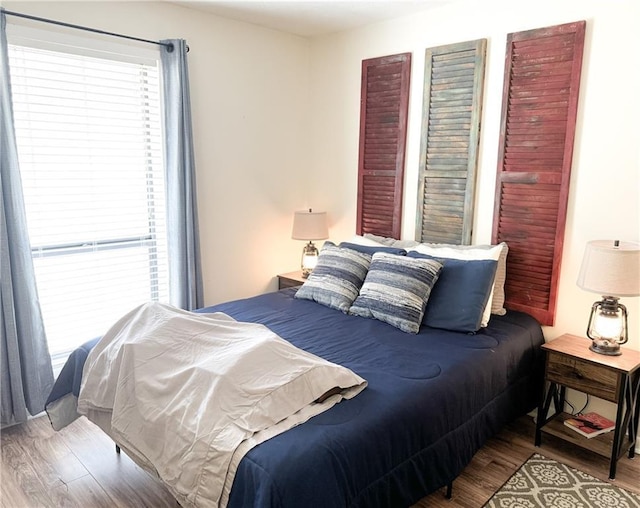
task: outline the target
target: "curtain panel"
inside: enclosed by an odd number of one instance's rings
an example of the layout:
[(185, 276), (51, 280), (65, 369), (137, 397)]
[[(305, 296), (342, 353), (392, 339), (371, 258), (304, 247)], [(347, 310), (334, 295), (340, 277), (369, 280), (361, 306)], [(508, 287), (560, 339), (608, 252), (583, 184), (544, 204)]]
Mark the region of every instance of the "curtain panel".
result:
[(47, 397), (53, 385), (53, 374), (38, 297), (27, 227), (14, 128), (6, 32), (6, 18), (4, 12), (0, 11), (0, 216), (0, 329), (1, 355), (0, 360), (1, 424), (6, 425), (26, 421), (29, 414), (34, 415), (42, 411)]
[(167, 210), (167, 228), (169, 255), (170, 298), (172, 305), (188, 310), (199, 308), (204, 305), (199, 242), (194, 157), (192, 135), (192, 126), (186, 43), (183, 39), (168, 39), (159, 42), (170, 43), (173, 47), (161, 46), (161, 55), (163, 90), (164, 141), (166, 176)]

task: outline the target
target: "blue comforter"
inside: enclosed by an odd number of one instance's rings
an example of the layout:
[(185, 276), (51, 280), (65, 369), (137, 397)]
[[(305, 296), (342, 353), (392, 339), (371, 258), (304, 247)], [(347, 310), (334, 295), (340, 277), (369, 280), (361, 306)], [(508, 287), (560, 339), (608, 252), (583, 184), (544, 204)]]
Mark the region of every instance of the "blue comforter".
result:
[[(354, 399), (344, 401), (309, 421), (253, 448), (240, 462), (231, 493), (229, 507), (389, 507), (408, 506), (433, 491), (450, 483), (465, 467), (479, 448), (507, 422), (535, 407), (540, 387), (542, 331), (537, 322), (529, 315), (509, 311), (506, 316), (493, 316), (488, 327), (473, 335), (422, 327), (418, 335), (410, 335), (379, 321), (347, 315), (310, 301), (294, 299), (295, 288), (201, 309), (225, 312), (240, 321), (263, 323), (276, 333), (296, 346), (349, 368), (368, 381), (368, 387)], [(61, 375), (47, 404), (79, 387), (78, 364), (84, 353), (79, 352), (68, 370), (76, 374)]]

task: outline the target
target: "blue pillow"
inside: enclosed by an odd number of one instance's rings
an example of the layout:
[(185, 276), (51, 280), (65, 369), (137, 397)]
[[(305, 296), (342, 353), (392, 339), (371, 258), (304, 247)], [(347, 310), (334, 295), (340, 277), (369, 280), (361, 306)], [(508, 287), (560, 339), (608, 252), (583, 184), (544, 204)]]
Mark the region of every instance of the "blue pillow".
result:
[(405, 332), (414, 334), (418, 333), (432, 288), (438, 279), (442, 264), (432, 259), (420, 259), (382, 252), (373, 253), (370, 267), (358, 296), (349, 310), (350, 314), (368, 318), (373, 318), (387, 323)]
[(356, 298), (366, 276), (372, 256), (351, 249), (341, 248), (330, 242), (325, 242), (319, 254), (317, 264), (307, 279), (295, 294), (295, 298), (311, 300), (331, 308), (347, 313), (351, 305)]
[(475, 332), (480, 329), (484, 309), (487, 303), (493, 284), (497, 267), (497, 260), (460, 260), (434, 257), (413, 251), (408, 253), (407, 257), (435, 259), (444, 265), (437, 283), (433, 289), (424, 316), (424, 324), (431, 327), (463, 332)]
[(371, 255), (377, 252), (383, 252), (393, 254), (402, 255), (406, 255), (407, 251), (401, 248), (386, 246), (370, 246), (362, 245), (354, 243), (346, 242), (341, 242), (338, 247), (347, 248)]

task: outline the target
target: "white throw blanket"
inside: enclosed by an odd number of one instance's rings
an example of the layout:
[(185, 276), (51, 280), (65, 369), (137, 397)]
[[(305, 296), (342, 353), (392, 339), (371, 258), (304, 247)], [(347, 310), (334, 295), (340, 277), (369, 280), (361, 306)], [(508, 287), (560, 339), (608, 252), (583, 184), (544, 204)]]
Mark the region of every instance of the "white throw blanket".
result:
[[(113, 437), (140, 463), (153, 468), (182, 506), (215, 507), (226, 505), (237, 464), (249, 448), (326, 410), (344, 398), (352, 398), (366, 387), (366, 381), (348, 369), (326, 361), (291, 345), (262, 325), (238, 322), (223, 313), (207, 314), (192, 313), (152, 302), (137, 308), (118, 321), (93, 349), (86, 360), (78, 404), (78, 413), (103, 412), (111, 413), (111, 429)], [(343, 391), (319, 403), (313, 402), (337, 385)]]

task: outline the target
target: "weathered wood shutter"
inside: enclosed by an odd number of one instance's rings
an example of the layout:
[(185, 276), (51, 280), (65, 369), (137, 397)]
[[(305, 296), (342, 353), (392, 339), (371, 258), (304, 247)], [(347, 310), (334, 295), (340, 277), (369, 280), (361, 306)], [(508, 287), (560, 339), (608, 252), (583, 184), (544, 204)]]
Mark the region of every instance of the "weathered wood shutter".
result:
[(510, 34), (507, 40), (505, 74), (493, 232), (493, 242), (507, 242), (509, 246), (507, 277), (505, 289), (507, 308), (528, 312), (545, 325), (553, 325), (554, 321), (565, 226), (585, 31), (585, 21)]
[(457, 244), (470, 244), (472, 232), (479, 137), (483, 96), (486, 49), (486, 39), (482, 39), (426, 49), (425, 70), (416, 231), (416, 240), (423, 242), (433, 242)]
[(358, 176), (357, 219), (356, 234), (370, 233), (399, 239), (401, 232), (402, 204), (403, 184), (408, 108), (411, 53), (402, 54), (363, 60), (362, 67), (359, 161)]

